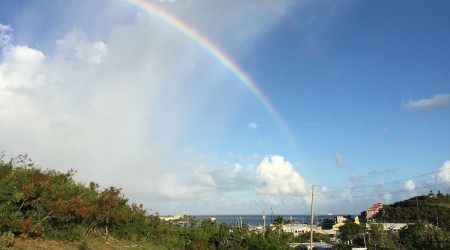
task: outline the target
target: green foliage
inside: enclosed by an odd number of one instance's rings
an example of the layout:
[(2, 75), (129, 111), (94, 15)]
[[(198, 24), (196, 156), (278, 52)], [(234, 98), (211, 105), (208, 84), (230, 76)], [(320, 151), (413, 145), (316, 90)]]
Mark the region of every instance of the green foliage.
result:
[(145, 212), (142, 206), (128, 205), (120, 189), (112, 187), (99, 192), (97, 184), (91, 183), (89, 187), (75, 182), (72, 178), (75, 172), (71, 170), (66, 173), (62, 173), (52, 170), (42, 170), (35, 166), (26, 155), (22, 155), (7, 163), (0, 161), (0, 231), (10, 231), (17, 235), (25, 235), (33, 237), (44, 237), (48, 238), (77, 240), (93, 232), (104, 230), (106, 234), (112, 233), (126, 238), (133, 234), (136, 239), (145, 237), (148, 231), (142, 227), (147, 223)]
[(450, 231), (450, 194), (442, 194), (439, 190), (437, 195), (433, 195), (431, 191), (428, 196), (419, 196), (406, 200), (397, 202), (393, 204), (384, 206), (379, 213), (374, 216), (374, 219), (378, 221), (410, 223), (420, 223), (427, 222), (444, 229)]
[(344, 225), (339, 228), (339, 240), (345, 244), (353, 246), (360, 246), (364, 245), (364, 241), (363, 236), (364, 230), (362, 226), (351, 221), (352, 220), (347, 220)]
[(321, 225), (323, 230), (324, 229), (331, 229), (335, 223), (335, 221), (333, 219), (326, 218), (322, 221)]
[(419, 224), (412, 225), (407, 228), (400, 231), (400, 242), (401, 246), (407, 249), (450, 249), (449, 234), (442, 229), (428, 223), (417, 223)]
[(13, 233), (8, 231), (9, 232), (2, 233), (4, 234), (0, 236), (0, 248), (6, 248), (13, 247), (15, 242), (15, 238)]
[(398, 239), (398, 235), (395, 234), (390, 232), (385, 232), (382, 225), (380, 224), (371, 224), (370, 227), (370, 233), (367, 245), (369, 248), (380, 249), (398, 249), (397, 243)]
[(380, 222), (409, 223), (408, 227), (402, 229), (399, 233), (385, 232), (381, 225), (372, 224), (369, 237), (368, 246), (372, 248), (383, 249), (450, 249), (450, 243), (448, 239), (450, 239), (450, 194), (441, 194), (440, 190), (435, 196), (431, 190), (429, 195), (419, 196), (389, 205), (385, 205), (378, 214), (374, 215), (374, 220)]
[(274, 224), (282, 224), (280, 225), (285, 224), (285, 219), (281, 216), (277, 216), (275, 220), (274, 219)]

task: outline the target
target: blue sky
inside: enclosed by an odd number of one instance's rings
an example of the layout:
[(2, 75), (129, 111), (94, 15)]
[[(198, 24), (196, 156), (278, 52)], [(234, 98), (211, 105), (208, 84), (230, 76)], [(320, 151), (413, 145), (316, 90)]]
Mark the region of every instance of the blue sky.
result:
[(201, 1), (153, 1), (157, 6), (181, 20), (217, 46), (257, 83), (289, 128), (285, 129), (248, 88), (204, 48), (152, 14), (125, 1), (0, 1), (0, 122), (0, 148), (10, 157), (26, 152), (41, 166), (61, 170), (78, 169), (76, 180), (86, 183), (93, 179), (105, 187), (112, 185), (121, 187), (130, 199), (162, 214), (255, 214), (273, 208), (276, 213), (309, 213), (310, 185), (316, 185), (317, 213), (358, 213), (378, 201), (390, 203), (432, 190), (450, 191), (450, 106), (450, 17), (447, 12), (450, 6), (447, 1)]

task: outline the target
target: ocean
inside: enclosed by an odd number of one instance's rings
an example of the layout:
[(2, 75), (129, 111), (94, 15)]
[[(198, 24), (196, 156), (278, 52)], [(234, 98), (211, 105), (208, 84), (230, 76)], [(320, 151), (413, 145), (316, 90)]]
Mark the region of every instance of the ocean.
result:
[[(242, 219), (242, 223), (247, 225), (254, 226), (263, 225), (263, 215), (194, 215), (192, 216), (200, 219), (215, 218), (219, 224), (223, 223), (230, 224), (237, 224), (238, 220)], [(281, 215), (285, 220), (290, 220), (295, 221), (299, 223), (310, 224), (310, 215)], [(314, 217), (314, 223), (321, 223), (325, 218), (334, 219), (335, 216), (331, 215), (318, 215)], [(266, 225), (271, 224), (275, 220), (278, 215), (271, 216), (270, 214), (266, 216)]]

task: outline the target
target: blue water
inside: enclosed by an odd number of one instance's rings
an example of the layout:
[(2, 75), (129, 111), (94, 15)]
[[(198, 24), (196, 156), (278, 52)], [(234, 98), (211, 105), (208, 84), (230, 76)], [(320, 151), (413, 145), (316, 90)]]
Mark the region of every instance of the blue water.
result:
[[(263, 215), (195, 215), (194, 217), (202, 219), (210, 218), (215, 217), (219, 224), (223, 223), (230, 224), (237, 224), (238, 220), (242, 219), (242, 224), (247, 224), (251, 226), (263, 225)], [(292, 220), (300, 223), (309, 224), (310, 222), (310, 215), (280, 215), (286, 220)], [(325, 218), (334, 219), (334, 215), (318, 215), (314, 217), (314, 223), (318, 223), (322, 222)], [(278, 215), (270, 216), (272, 215), (266, 215), (266, 225), (272, 224), (272, 219), (275, 220)]]

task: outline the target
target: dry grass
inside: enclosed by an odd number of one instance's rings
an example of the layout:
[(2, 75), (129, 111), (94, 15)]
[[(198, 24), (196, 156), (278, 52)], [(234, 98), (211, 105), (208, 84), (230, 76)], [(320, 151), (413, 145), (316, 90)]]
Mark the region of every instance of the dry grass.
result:
[(58, 241), (54, 240), (32, 239), (26, 239), (16, 238), (14, 246), (10, 249), (27, 250), (61, 250), (108, 250), (131, 249), (147, 249), (152, 250), (167, 249), (162, 246), (158, 246), (148, 243), (131, 243), (126, 241), (122, 241), (111, 238), (105, 238), (88, 238), (81, 241)]

